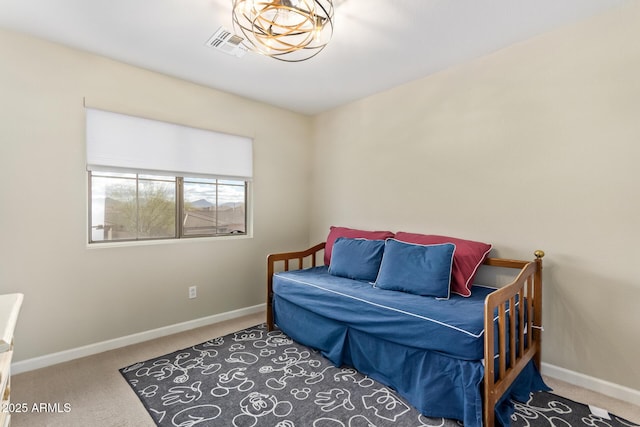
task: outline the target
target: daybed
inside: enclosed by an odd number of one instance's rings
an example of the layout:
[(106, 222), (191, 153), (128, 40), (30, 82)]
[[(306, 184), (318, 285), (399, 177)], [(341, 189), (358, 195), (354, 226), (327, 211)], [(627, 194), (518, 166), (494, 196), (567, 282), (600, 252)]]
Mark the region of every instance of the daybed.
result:
[[(536, 251), (534, 262), (487, 257), (491, 245), (459, 239), (408, 233), (372, 232), (333, 227), (326, 241), (304, 251), (273, 254), (268, 257), (267, 326), (271, 331), (276, 325), (294, 340), (319, 350), (336, 366), (348, 365), (391, 387), (426, 416), (459, 419), (468, 427), (506, 425), (513, 406), (509, 399), (526, 401), (531, 391), (548, 390), (539, 373), (541, 347), (542, 251)], [(516, 273), (515, 281), (499, 288), (471, 284), (480, 265), (510, 269)], [(415, 285), (416, 274), (427, 277), (429, 281)], [(444, 294), (441, 284), (435, 291), (432, 284), (444, 281), (447, 288)], [(443, 276), (449, 262), (447, 276)]]

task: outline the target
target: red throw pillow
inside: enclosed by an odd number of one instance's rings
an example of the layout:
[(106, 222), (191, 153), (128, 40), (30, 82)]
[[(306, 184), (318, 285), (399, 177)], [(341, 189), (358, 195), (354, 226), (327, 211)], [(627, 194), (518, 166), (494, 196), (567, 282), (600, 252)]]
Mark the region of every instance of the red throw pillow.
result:
[(451, 283), (451, 292), (467, 297), (471, 295), (471, 288), (475, 276), (479, 267), (484, 261), (492, 247), (490, 244), (479, 242), (444, 236), (419, 234), (403, 232), (397, 232), (395, 238), (400, 241), (427, 245), (447, 243), (453, 243), (456, 247), (454, 254)]
[(332, 248), (335, 241), (338, 237), (353, 238), (362, 238), (372, 240), (384, 240), (394, 237), (394, 233), (389, 231), (368, 231), (341, 227), (331, 226), (330, 231), (327, 238), (325, 247), (324, 260), (325, 266), (330, 264)]

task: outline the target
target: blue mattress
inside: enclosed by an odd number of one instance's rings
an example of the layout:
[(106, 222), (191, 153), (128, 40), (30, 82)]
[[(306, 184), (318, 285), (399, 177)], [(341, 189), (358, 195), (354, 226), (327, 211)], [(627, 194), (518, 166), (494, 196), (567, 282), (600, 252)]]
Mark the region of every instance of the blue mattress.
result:
[[(376, 288), (371, 283), (337, 277), (328, 273), (327, 266), (279, 273), (273, 278), (273, 291), (278, 297), (309, 310), (319, 315), (348, 324), (353, 328), (394, 343), (437, 352), (464, 360), (479, 360), (484, 358), (484, 298), (496, 288), (474, 286), (470, 297), (466, 298), (453, 294), (449, 300), (443, 300)], [(337, 293), (344, 298), (336, 298)]]
[[(273, 304), (275, 321), (281, 330), (295, 340), (319, 350), (336, 366), (349, 365), (394, 389), (410, 403), (426, 416), (451, 418), (463, 421), (466, 427), (482, 426), (482, 407), (481, 386), (484, 375), (484, 297), (495, 288), (473, 286), (471, 298), (454, 295), (448, 301), (374, 288), (370, 283), (332, 276), (324, 266), (309, 269), (277, 273), (273, 278)], [(526, 400), (530, 391), (548, 390), (532, 361), (496, 408), (496, 415), (508, 425), (508, 417), (513, 408), (508, 399)]]

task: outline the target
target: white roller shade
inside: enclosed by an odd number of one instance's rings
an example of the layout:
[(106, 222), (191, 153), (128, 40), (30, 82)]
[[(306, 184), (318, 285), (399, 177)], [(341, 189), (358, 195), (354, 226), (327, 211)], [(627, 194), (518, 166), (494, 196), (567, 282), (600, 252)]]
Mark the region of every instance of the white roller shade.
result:
[(200, 175), (248, 179), (252, 178), (252, 142), (250, 138), (216, 132), (94, 109), (86, 108), (87, 166), (89, 170), (109, 168), (156, 172), (168, 172), (177, 176), (188, 175)]

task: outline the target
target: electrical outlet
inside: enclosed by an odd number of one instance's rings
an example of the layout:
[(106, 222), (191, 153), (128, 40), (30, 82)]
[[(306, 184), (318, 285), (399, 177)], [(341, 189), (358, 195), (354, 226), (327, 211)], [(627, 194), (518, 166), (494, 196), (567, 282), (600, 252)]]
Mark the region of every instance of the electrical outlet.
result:
[(192, 286), (188, 288), (190, 289), (189, 290), (188, 295), (189, 299), (193, 299), (197, 297), (197, 286)]

